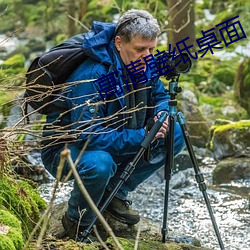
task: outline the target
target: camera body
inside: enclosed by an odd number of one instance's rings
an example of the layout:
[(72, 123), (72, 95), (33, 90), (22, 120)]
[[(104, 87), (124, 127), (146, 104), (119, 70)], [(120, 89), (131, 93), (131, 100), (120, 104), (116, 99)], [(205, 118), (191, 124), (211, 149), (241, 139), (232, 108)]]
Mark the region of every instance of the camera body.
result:
[(173, 55), (166, 52), (165, 53), (165, 57), (168, 59), (163, 62), (159, 62), (157, 66), (162, 68), (160, 69), (164, 69), (164, 77), (168, 80), (170, 80), (174, 78), (179, 76), (182, 73), (188, 73), (191, 68), (192, 64), (192, 62), (187, 53), (175, 54)]

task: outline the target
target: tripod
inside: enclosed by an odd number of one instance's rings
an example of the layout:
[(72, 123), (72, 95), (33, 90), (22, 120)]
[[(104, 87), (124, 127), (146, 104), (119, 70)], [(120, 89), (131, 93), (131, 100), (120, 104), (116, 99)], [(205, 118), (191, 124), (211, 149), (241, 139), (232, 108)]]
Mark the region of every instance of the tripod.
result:
[(174, 164), (174, 125), (176, 117), (180, 125), (189, 155), (194, 168), (196, 181), (197, 181), (199, 188), (203, 195), (213, 226), (218, 242), (220, 246), (221, 250), (225, 250), (220, 234), (213, 212), (211, 206), (206, 190), (206, 186), (203, 175), (200, 170), (190, 141), (189, 134), (187, 130), (183, 114), (180, 112), (177, 113), (177, 100), (175, 99), (176, 95), (183, 90), (178, 85), (179, 76), (177, 76), (176, 81), (173, 77), (169, 84), (169, 92), (170, 96), (169, 105), (169, 112), (168, 116), (169, 122), (169, 131), (166, 140), (167, 149), (165, 165), (165, 192), (164, 211), (162, 231), (162, 242), (165, 243), (166, 241), (166, 235), (168, 231), (167, 226), (168, 207), (169, 189), (169, 185), (171, 177)]
[[(102, 205), (100, 209), (101, 214), (105, 210), (112, 200), (124, 182), (127, 180), (134, 170), (138, 162), (153, 140), (155, 136), (161, 127), (168, 115), (169, 117), (169, 131), (166, 140), (168, 150), (166, 154), (165, 171), (165, 178), (166, 182), (165, 189), (164, 214), (163, 217), (162, 238), (162, 242), (165, 243), (166, 242), (167, 226), (168, 202), (169, 190), (169, 183), (171, 178), (174, 161), (174, 123), (177, 116), (183, 134), (190, 157), (194, 167), (196, 180), (199, 185), (199, 188), (202, 193), (206, 203), (207, 208), (209, 212), (210, 216), (221, 250), (225, 249), (220, 235), (206, 191), (206, 187), (203, 176), (199, 169), (197, 161), (191, 145), (188, 133), (186, 127), (183, 115), (179, 112), (176, 111), (177, 101), (175, 98), (177, 94), (181, 92), (181, 89), (178, 84), (179, 75), (176, 80), (172, 79), (169, 84), (169, 92), (170, 96), (169, 105), (169, 114), (166, 112), (162, 112), (159, 118), (155, 123), (148, 134), (145, 138), (141, 144), (141, 148), (135, 156), (133, 160), (127, 165), (120, 177), (120, 179), (116, 186)], [(92, 229), (97, 219), (96, 215), (90, 224), (82, 234), (83, 241), (87, 240), (88, 236)]]

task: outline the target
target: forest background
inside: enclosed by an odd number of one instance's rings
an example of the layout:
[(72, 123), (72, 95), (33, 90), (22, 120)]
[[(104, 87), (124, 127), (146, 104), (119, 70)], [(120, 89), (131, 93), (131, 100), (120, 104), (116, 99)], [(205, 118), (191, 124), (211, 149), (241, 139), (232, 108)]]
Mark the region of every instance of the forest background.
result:
[[(220, 43), (213, 50), (214, 54), (209, 51), (202, 57), (203, 52), (198, 54), (198, 59), (193, 61), (193, 66), (189, 73), (181, 75), (179, 85), (192, 91), (197, 98), (199, 108), (205, 117), (212, 125), (218, 117), (232, 121), (249, 120), (250, 114), (250, 46), (249, 42), (250, 28), (250, 2), (246, 0), (218, 0), (214, 1), (210, 0), (197, 1), (191, 0), (146, 0), (136, 1), (92, 0), (88, 1), (84, 0), (0, 0), (0, 130), (6, 143), (1, 144), (2, 136), (0, 138), (0, 163), (3, 159), (3, 154), (6, 144), (10, 150), (11, 163), (16, 163), (18, 156), (21, 160), (27, 153), (27, 148), (23, 146), (23, 140), (27, 138), (27, 134), (41, 133), (41, 120), (36, 124), (32, 124), (28, 127), (11, 126), (25, 120), (20, 117), (16, 120), (9, 123), (9, 118), (13, 107), (17, 106), (16, 102), (25, 90), (25, 74), (30, 63), (34, 58), (73, 35), (87, 32), (91, 27), (93, 21), (116, 22), (119, 16), (125, 11), (132, 8), (139, 9), (145, 9), (151, 13), (158, 19), (162, 32), (159, 38), (158, 47), (159, 51), (167, 50), (169, 44), (174, 45), (188, 37), (187, 44), (192, 46), (192, 55), (200, 50), (197, 40), (204, 37), (204, 32), (211, 30), (205, 35), (214, 34)], [(233, 19), (230, 23), (239, 21), (242, 26), (242, 31), (237, 23), (236, 27), (239, 37), (244, 37), (243, 31), (246, 37), (235, 41), (226, 46), (222, 36), (228, 35), (224, 32), (221, 36), (217, 25), (237, 16), (240, 18)], [(162, 76), (163, 82), (167, 88), (168, 81)], [(206, 42), (216, 43), (211, 37)], [(1, 190), (7, 189), (6, 183)], [(2, 169), (2, 165), (0, 165), (0, 174)], [(38, 145), (33, 143), (33, 147)], [(230, 34), (234, 35), (233, 30)]]
[[(1, 127), (6, 126), (6, 118), (9, 113), (11, 105), (2, 105), (14, 98), (23, 90), (26, 68), (35, 57), (73, 35), (86, 32), (90, 29), (93, 21), (116, 22), (118, 17), (126, 10), (133, 8), (148, 10), (158, 19), (162, 32), (159, 38), (158, 47), (159, 51), (167, 50), (169, 44), (173, 46), (187, 37), (186, 44), (193, 47), (189, 50), (193, 52), (206, 48), (205, 43), (213, 45), (213, 55), (210, 50), (202, 56), (205, 50), (198, 53), (198, 59), (193, 61), (193, 66), (188, 75), (181, 75), (180, 82), (188, 82), (190, 88), (196, 91), (200, 106), (212, 105), (213, 111), (206, 115), (208, 119), (223, 118), (235, 121), (249, 118), (250, 112), (250, 105), (248, 99), (250, 88), (249, 58), (250, 54), (248, 33), (250, 35), (250, 2), (246, 0), (232, 1), (234, 0), (218, 1), (207, 0), (201, 1), (148, 0), (129, 2), (131, 1), (107, 0), (100, 1), (94, 0), (89, 1), (83, 0), (45, 0), (41, 1), (23, 0), (0, 0), (0, 7), (1, 19), (0, 34), (4, 35), (0, 43), (0, 61), (1, 65), (0, 78), (0, 101), (2, 117), (1, 122)], [(240, 17), (231, 21), (231, 23), (239, 21), (242, 27), (235, 25), (239, 37), (226, 46), (219, 31), (217, 25), (236, 16)], [(4, 44), (14, 39), (19, 39), (19, 44), (9, 53)], [(231, 111), (222, 113), (221, 108), (229, 105), (236, 107)], [(205, 34), (207, 38), (203, 43), (197, 44)], [(214, 46), (217, 40), (222, 42)], [(245, 32), (246, 39), (242, 33)], [(224, 36), (227, 36), (224, 29)]]

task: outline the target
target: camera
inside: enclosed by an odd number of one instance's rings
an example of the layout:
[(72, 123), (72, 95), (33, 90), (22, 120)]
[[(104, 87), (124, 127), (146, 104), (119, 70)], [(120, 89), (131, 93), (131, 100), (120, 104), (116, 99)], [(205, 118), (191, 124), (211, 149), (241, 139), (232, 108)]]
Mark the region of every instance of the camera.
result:
[(187, 53), (184, 53), (172, 55), (166, 52), (165, 52), (167, 59), (166, 61), (158, 63), (158, 66), (162, 68), (160, 69), (164, 69), (163, 72), (164, 75), (167, 80), (169, 80), (179, 76), (179, 75), (184, 73), (188, 73), (191, 68), (192, 64), (192, 62)]

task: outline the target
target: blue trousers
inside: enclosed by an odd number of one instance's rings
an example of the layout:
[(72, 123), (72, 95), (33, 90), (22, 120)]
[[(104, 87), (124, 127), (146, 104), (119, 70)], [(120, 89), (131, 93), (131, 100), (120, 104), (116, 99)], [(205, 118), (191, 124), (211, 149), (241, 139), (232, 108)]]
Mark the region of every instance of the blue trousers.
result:
[[(124, 169), (130, 161), (132, 161), (135, 155), (119, 156), (119, 157), (112, 155), (107, 152), (99, 150), (95, 150), (91, 151), (85, 151), (82, 155), (77, 165), (77, 170), (83, 183), (96, 205), (99, 204), (106, 189), (110, 191), (116, 186), (120, 179), (120, 176)], [(125, 183), (121, 187), (116, 196), (121, 199), (125, 200), (129, 192), (133, 191), (140, 184), (153, 174), (157, 170), (164, 166), (165, 162), (166, 150), (164, 147), (164, 139), (158, 139), (153, 145), (151, 152), (151, 160), (146, 162), (142, 156), (135, 169)], [(94, 215), (78, 187), (77, 183), (75, 182), (68, 204), (68, 216), (78, 222), (80, 217), (80, 212), (86, 209), (86, 211), (81, 219), (81, 226), (87, 226), (92, 222)], [(42, 151), (42, 158), (45, 168), (54, 176), (56, 176), (57, 169), (59, 162), (61, 149), (54, 150), (52, 146)], [(175, 122), (174, 151), (175, 156), (184, 149), (185, 143), (179, 124)], [(74, 162), (82, 150), (73, 143), (68, 146), (71, 152), (71, 156)], [(63, 175), (67, 175), (70, 168), (66, 162), (63, 171)]]

